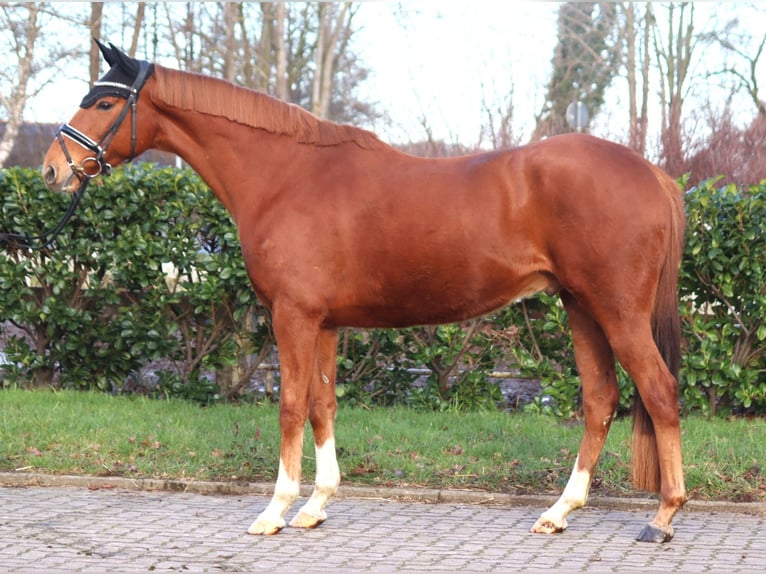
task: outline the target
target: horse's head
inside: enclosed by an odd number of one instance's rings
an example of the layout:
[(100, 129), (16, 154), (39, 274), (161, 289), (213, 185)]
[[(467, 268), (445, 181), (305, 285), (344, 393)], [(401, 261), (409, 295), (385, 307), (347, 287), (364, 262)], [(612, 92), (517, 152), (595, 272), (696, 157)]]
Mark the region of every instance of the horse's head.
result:
[(113, 166), (129, 160), (146, 148), (140, 143), (147, 140), (138, 132), (137, 106), (141, 90), (154, 69), (152, 64), (129, 57), (112, 44), (108, 47), (96, 41), (110, 69), (89, 91), (80, 104), (80, 108), (69, 122), (61, 127), (45, 156), (42, 171), (46, 185), (51, 189), (72, 192), (84, 181), (102, 174), (107, 175)]

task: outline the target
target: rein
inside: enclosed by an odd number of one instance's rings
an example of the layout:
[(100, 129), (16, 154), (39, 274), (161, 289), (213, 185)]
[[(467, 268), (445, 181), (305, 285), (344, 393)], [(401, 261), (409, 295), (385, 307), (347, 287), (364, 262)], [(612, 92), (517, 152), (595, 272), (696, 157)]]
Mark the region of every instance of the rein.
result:
[[(23, 234), (0, 232), (0, 242), (33, 250), (41, 250), (51, 245), (71, 218), (80, 202), (91, 179), (102, 175), (109, 176), (113, 167), (104, 158), (107, 149), (116, 135), (129, 112), (131, 113), (131, 149), (127, 162), (131, 162), (135, 155), (137, 135), (137, 102), (139, 93), (151, 70), (151, 64), (139, 60), (139, 71), (131, 86), (121, 84), (118, 86), (129, 90), (125, 105), (118, 116), (103, 136), (97, 142), (67, 123), (60, 127), (55, 137), (59, 144), (70, 168), (80, 182), (80, 186), (73, 196), (71, 203), (59, 222), (52, 228), (34, 236)], [(93, 156), (84, 158), (79, 165), (74, 163), (64, 140), (64, 136), (94, 154)], [(90, 168), (90, 164), (95, 164), (95, 169)], [(98, 81), (93, 87), (99, 86)]]
[(0, 232), (0, 243), (34, 250), (42, 250), (51, 245), (71, 218), (75, 211), (87, 187), (90, 177), (81, 178), (81, 182), (80, 186), (73, 196), (69, 206), (59, 222), (52, 228), (34, 236), (23, 234)]

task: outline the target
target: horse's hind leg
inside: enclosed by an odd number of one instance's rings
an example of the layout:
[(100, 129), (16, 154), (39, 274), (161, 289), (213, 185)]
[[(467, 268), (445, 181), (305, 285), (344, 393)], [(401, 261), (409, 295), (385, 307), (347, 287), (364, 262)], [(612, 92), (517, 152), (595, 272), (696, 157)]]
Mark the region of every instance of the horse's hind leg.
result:
[(551, 534), (563, 531), (567, 527), (566, 517), (572, 510), (582, 507), (586, 502), (594, 470), (605, 441), (619, 398), (613, 352), (602, 329), (569, 293), (564, 292), (561, 296), (567, 311), (574, 344), (576, 362), (582, 382), (585, 430), (571, 475), (562, 495), (552, 507), (545, 511), (531, 528), (531, 532)]
[(320, 333), (319, 344), (318, 369), (312, 380), (309, 401), (309, 416), (315, 440), (316, 464), (316, 478), (314, 490), (310, 498), (290, 523), (291, 527), (310, 528), (318, 526), (326, 519), (325, 507), (330, 498), (334, 495), (340, 482), (340, 474), (336, 456), (334, 434), (334, 422), (336, 411), (336, 400), (335, 387), (337, 344), (338, 339), (336, 330), (324, 330)]
[[(678, 398), (678, 386), (675, 378), (670, 372), (657, 347), (648, 321), (625, 321), (613, 325), (608, 336), (617, 358), (635, 382), (640, 398), (651, 421), (637, 427), (634, 420), (634, 441), (633, 456), (634, 478), (637, 489), (660, 490), (660, 504), (657, 514), (636, 539), (645, 542), (668, 542), (673, 536), (672, 519), (687, 499), (683, 473)], [(653, 478), (659, 474), (659, 485), (655, 485)], [(641, 414), (640, 409), (633, 418)], [(654, 472), (658, 465), (660, 471)]]
[(273, 496), (267, 508), (257, 517), (248, 530), (249, 534), (275, 534), (285, 526), (284, 515), (299, 496), (304, 427), (308, 416), (308, 403), (311, 383), (316, 373), (319, 325), (295, 308), (275, 305), (273, 313), (273, 324), (280, 355), (281, 382), (280, 401), (280, 415), (281, 441), (279, 469)]

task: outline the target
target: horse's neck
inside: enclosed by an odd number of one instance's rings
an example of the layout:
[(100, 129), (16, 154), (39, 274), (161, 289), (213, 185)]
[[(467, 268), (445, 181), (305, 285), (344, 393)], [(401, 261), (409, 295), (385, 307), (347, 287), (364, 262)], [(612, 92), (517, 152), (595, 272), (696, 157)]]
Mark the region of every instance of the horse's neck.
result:
[(284, 103), (267, 95), (237, 87), (218, 79), (157, 67), (153, 82), (152, 99), (160, 115), (158, 144), (164, 149), (178, 154), (198, 172), (236, 219), (238, 203), (245, 201), (254, 210), (253, 203), (264, 201), (291, 177), (292, 167), (301, 158), (308, 160), (303, 164), (321, 165), (321, 158), (326, 158), (341, 146), (345, 155), (370, 148), (384, 153), (393, 150), (370, 132), (344, 125), (323, 121), (296, 106)]
[(223, 117), (213, 116), (201, 112), (184, 110), (183, 113), (171, 108), (163, 111), (167, 119), (158, 142), (160, 149), (174, 153), (179, 156), (194, 169), (207, 184), (236, 220), (240, 202), (246, 192), (248, 204), (266, 199), (266, 194), (270, 192), (269, 183), (277, 175), (289, 169), (289, 163), (301, 154), (305, 146), (292, 141), (288, 137), (271, 134), (263, 130), (239, 124)]

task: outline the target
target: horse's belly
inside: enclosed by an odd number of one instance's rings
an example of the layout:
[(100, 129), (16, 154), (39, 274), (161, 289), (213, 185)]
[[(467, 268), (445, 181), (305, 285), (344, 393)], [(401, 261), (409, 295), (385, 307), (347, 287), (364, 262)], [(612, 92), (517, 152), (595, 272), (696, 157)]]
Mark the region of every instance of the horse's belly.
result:
[(341, 304), (330, 310), (328, 320), (333, 326), (364, 327), (404, 327), (427, 324), (441, 324), (461, 321), (483, 315), (498, 309), (513, 301), (533, 295), (541, 291), (555, 291), (559, 287), (552, 275), (544, 272), (533, 272), (506, 282), (495, 281), (485, 284), (462, 284), (458, 282), (446, 282), (441, 285), (413, 283), (409, 289), (382, 289), (376, 297), (374, 291), (350, 304)]

